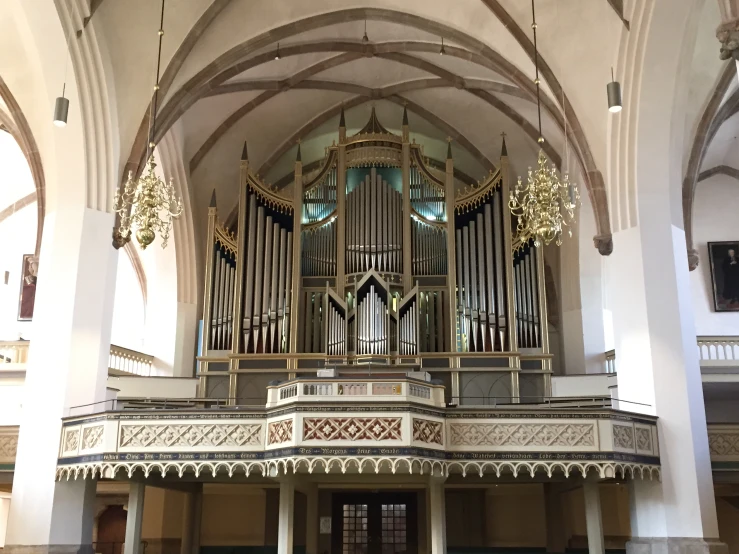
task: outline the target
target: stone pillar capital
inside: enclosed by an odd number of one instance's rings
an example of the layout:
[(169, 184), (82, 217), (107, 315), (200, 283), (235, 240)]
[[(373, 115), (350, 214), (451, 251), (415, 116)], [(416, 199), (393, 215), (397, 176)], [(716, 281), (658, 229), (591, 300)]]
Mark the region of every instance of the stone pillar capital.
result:
[[(726, 20), (717, 28), (716, 34), (717, 38), (721, 44), (719, 55), (720, 59), (727, 60), (732, 58), (739, 59), (739, 17), (733, 17), (732, 19)], [(738, 1), (734, 0), (732, 3)]]

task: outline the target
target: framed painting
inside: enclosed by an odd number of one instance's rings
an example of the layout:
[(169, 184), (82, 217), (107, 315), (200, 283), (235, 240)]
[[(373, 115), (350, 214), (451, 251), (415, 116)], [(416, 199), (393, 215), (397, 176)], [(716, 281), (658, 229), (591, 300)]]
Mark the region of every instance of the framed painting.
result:
[(715, 242), (708, 242), (708, 250), (715, 312), (739, 312), (739, 240), (735, 241)]
[(18, 321), (27, 321), (32, 320), (35, 302), (35, 298), (38, 266), (37, 258), (33, 255), (23, 255), (23, 260), (21, 274), (21, 284), (19, 302)]

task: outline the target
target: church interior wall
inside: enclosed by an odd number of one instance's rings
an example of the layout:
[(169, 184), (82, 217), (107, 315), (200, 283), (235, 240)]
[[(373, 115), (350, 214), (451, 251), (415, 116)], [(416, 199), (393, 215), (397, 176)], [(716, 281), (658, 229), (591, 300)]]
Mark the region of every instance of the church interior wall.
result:
[[(18, 321), (19, 300), (24, 254), (34, 254), (36, 240), (37, 218), (36, 202), (34, 201), (0, 220), (0, 287), (0, 340), (17, 340), (21, 337), (28, 340), (32, 335), (31, 321)], [(12, 136), (8, 133), (0, 131), (0, 156), (3, 168), (3, 185), (0, 189), (0, 212), (10, 208), (14, 203), (35, 192), (33, 181), (28, 164), (20, 148)], [(5, 275), (6, 271), (8, 275), (6, 283)]]
[(739, 241), (739, 229), (736, 224), (739, 205), (738, 183), (736, 179), (720, 173), (699, 183), (697, 187), (693, 215), (694, 243), (699, 253), (700, 261), (698, 268), (690, 273), (690, 280), (693, 302), (693, 310), (697, 335), (739, 336), (739, 312), (715, 312), (714, 307), (710, 265), (707, 246), (707, 242)]

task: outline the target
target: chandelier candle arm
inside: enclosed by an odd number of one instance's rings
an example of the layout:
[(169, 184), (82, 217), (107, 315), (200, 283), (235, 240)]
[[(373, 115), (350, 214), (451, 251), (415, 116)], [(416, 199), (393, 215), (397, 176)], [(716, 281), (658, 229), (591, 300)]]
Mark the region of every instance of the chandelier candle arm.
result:
[[(532, 239), (537, 247), (543, 244), (548, 246), (553, 240), (558, 246), (562, 244), (562, 234), (564, 227), (573, 225), (575, 221), (576, 209), (580, 199), (577, 185), (569, 182), (569, 177), (566, 173), (560, 178), (557, 168), (549, 162), (543, 149), (544, 139), (542, 135), (539, 65), (535, 0), (532, 0), (532, 22), (534, 49), (535, 77), (539, 137), (537, 141), (540, 145), (536, 170), (529, 167), (526, 184), (520, 176), (516, 185), (510, 194), (509, 207), (517, 222), (516, 229), (518, 238), (525, 243)], [(568, 141), (565, 127), (565, 146)], [(572, 235), (571, 228), (567, 234)]]
[(173, 179), (166, 183), (155, 174), (157, 165), (154, 157), (156, 121), (161, 62), (165, 2), (162, 0), (161, 9), (158, 46), (156, 78), (151, 110), (147, 151), (147, 162), (141, 177), (137, 180), (131, 170), (128, 175), (128, 179), (124, 186), (123, 192), (117, 191), (113, 208), (120, 217), (119, 236), (129, 238), (131, 234), (132, 228), (136, 228), (136, 237), (142, 249), (150, 245), (158, 233), (162, 241), (162, 249), (167, 247), (173, 219), (182, 214), (182, 201), (175, 190)]

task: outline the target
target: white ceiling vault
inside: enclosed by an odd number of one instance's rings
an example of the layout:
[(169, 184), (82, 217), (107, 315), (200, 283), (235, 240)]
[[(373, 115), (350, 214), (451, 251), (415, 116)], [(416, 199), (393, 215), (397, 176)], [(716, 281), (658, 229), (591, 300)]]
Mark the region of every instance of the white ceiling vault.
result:
[[(248, 142), (249, 163), (267, 182), (285, 184), (293, 168), (296, 140), (301, 139), (303, 165), (315, 164), (338, 135), (339, 110), (344, 105), (349, 134), (363, 126), (373, 105), (382, 124), (399, 133), (403, 106), (408, 108), (411, 136), (423, 144), (427, 155), (442, 162), (450, 136), (459, 180), (477, 181), (500, 162), (501, 134), (505, 133), (514, 176), (533, 164), (538, 150), (530, 3), (519, 0), (378, 0), (368, 4), (359, 0), (166, 0), (163, 70), (157, 141), (176, 124), (182, 135), (182, 159), (189, 172), (194, 218), (202, 223), (213, 188), (217, 191), (219, 211), (227, 214), (237, 202), (239, 161), (244, 141)], [(566, 115), (570, 154), (568, 165), (582, 180), (605, 168), (608, 118), (605, 106), (605, 87), (624, 25), (618, 2), (607, 0), (537, 0), (539, 46), (542, 63), (543, 124), (549, 157), (559, 164), (564, 152), (563, 128)], [(154, 69), (160, 2), (153, 0), (96, 0), (93, 20), (104, 36), (116, 86), (121, 155), (127, 169), (140, 166), (146, 140), (147, 112)], [(443, 36), (446, 55), (438, 55)], [(368, 42), (362, 41), (366, 22)], [(279, 42), (280, 60), (275, 58)]]

